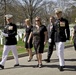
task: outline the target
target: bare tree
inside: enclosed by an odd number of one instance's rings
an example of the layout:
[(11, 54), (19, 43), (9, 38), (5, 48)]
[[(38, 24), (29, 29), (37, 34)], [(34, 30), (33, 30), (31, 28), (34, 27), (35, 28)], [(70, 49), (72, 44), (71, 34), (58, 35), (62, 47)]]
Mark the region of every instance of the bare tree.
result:
[[(20, 0), (5, 0), (0, 0), (0, 19), (1, 17), (0, 21), (0, 25), (4, 23), (4, 17), (3, 19), (5, 12), (6, 14), (10, 14), (14, 15), (14, 22), (18, 22), (22, 23), (25, 18), (30, 18), (32, 24), (33, 22), (33, 18), (37, 17), (35, 16), (40, 16), (45, 23), (46, 21), (46, 24), (48, 24), (48, 20), (50, 15), (54, 15), (54, 9), (59, 6), (61, 6), (61, 7), (63, 10), (65, 14), (65, 17), (66, 15), (69, 20), (69, 18), (73, 18), (71, 19), (70, 19), (70, 23), (71, 21), (72, 20), (73, 21), (75, 17), (76, 17), (74, 12), (76, 12), (75, 8), (76, 10), (76, 0), (57, 0), (60, 1), (60, 5), (59, 2), (53, 2), (53, 0), (45, 1), (47, 0), (21, 0), (24, 2), (20, 2)], [(6, 1), (6, 8), (5, 5), (5, 1)], [(6, 13), (5, 11), (6, 9)]]
[(45, 0), (21, 0), (24, 2), (23, 7), (23, 9), (27, 18), (30, 18), (32, 24), (32, 22), (33, 18), (37, 15), (40, 10), (42, 5), (43, 5), (43, 1)]
[(19, 1), (17, 0), (0, 0), (0, 8), (1, 6), (0, 11), (0, 19), (1, 17), (0, 22), (2, 25), (4, 22), (3, 23), (4, 19), (4, 15), (6, 14), (10, 14), (14, 15), (14, 22), (22, 22), (24, 15), (22, 9), (22, 8)]

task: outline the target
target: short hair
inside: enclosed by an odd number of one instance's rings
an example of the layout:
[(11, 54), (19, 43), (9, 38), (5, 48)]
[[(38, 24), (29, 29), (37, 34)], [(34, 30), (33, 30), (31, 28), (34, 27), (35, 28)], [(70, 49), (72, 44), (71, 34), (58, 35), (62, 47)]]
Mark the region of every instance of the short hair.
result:
[(62, 13), (62, 9), (60, 8), (56, 8), (55, 11), (55, 13)]
[(31, 20), (29, 19), (25, 19), (26, 22)]

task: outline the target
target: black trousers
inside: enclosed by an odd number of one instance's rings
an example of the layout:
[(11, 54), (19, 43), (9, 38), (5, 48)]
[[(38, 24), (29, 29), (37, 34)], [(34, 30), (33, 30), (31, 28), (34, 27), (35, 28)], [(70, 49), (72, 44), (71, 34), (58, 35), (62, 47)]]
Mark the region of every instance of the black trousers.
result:
[(53, 51), (53, 49), (55, 44), (53, 40), (51, 43), (48, 43), (48, 49), (47, 58), (49, 61), (52, 55)]

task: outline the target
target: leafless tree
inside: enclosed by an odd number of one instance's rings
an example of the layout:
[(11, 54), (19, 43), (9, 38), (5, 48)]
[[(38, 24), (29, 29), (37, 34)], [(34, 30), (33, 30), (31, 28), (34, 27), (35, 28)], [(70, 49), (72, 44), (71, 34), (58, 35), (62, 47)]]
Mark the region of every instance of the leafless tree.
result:
[[(53, 0), (45, 1), (47, 0), (22, 0), (22, 2), (19, 0), (4, 0), (0, 0), (0, 19), (1, 17), (0, 21), (0, 25), (2, 25), (4, 22), (4, 17), (3, 19), (5, 12), (6, 14), (10, 14), (14, 15), (14, 22), (18, 22), (22, 23), (25, 18), (30, 18), (31, 22), (32, 23), (33, 23), (33, 19), (37, 16), (40, 16), (42, 19), (44, 23), (45, 21), (47, 25), (48, 24), (48, 20), (50, 15), (54, 15), (54, 10), (57, 6), (58, 8), (59, 3), (57, 2), (53, 2)], [(57, 0), (61, 2), (60, 5), (64, 12), (65, 16), (67, 16), (68, 19), (71, 18), (70, 20), (72, 20), (73, 21), (76, 16), (75, 17), (76, 7), (76, 0)], [(5, 10), (5, 1), (6, 1), (6, 13)]]
[(30, 18), (32, 24), (32, 22), (33, 18), (38, 14), (41, 9), (42, 4), (43, 6), (43, 1), (45, 0), (22, 0), (24, 4), (23, 5), (23, 9), (27, 18)]

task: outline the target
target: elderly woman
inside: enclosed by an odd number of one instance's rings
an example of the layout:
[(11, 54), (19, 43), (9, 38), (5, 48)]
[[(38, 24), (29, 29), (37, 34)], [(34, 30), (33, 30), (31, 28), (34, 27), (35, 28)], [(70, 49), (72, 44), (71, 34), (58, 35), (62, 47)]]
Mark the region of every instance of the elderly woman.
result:
[(36, 17), (35, 20), (35, 26), (34, 26), (32, 31), (28, 40), (28, 44), (31, 36), (32, 37), (33, 34), (33, 42), (36, 54), (37, 60), (38, 60), (38, 64), (37, 67), (41, 68), (42, 66), (42, 54), (44, 50), (44, 45), (46, 44), (47, 36), (47, 30), (45, 26), (43, 24), (42, 26), (41, 19), (40, 17)]
[(32, 37), (30, 38), (29, 43), (27, 43), (29, 36), (31, 32), (33, 26), (30, 24), (30, 19), (25, 19), (25, 26), (26, 24), (25, 29), (26, 27), (24, 37), (26, 37), (25, 46), (26, 49), (29, 55), (28, 62), (30, 62), (32, 58), (32, 46), (33, 48), (32, 41)]

